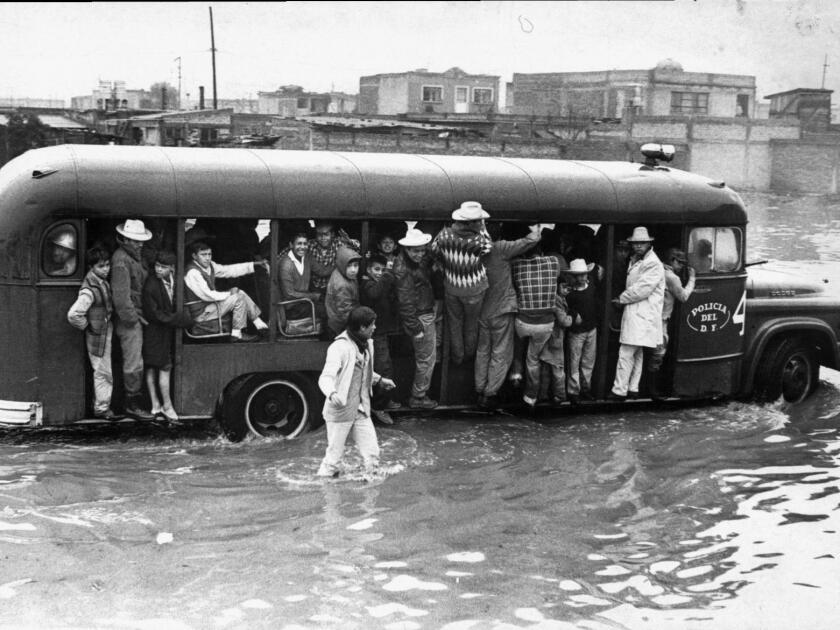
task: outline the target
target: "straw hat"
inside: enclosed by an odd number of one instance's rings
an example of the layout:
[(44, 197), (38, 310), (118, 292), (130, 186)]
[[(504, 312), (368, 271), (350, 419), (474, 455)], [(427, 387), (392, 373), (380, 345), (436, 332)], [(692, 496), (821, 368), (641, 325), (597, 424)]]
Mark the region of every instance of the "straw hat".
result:
[(146, 229), (142, 221), (128, 219), (123, 224), (116, 226), (116, 231), (122, 236), (131, 240), (144, 242), (150, 240), (152, 237), (152, 233)]
[(490, 218), (490, 215), (484, 210), (479, 202), (473, 201), (464, 201), (459, 208), (452, 212), (452, 219), (458, 221), (472, 221), (486, 219)]
[(587, 264), (584, 259), (573, 259), (570, 264), (569, 269), (563, 271), (565, 274), (572, 275), (586, 274), (590, 272), (594, 269), (594, 263)]
[(76, 247), (74, 234), (71, 232), (62, 232), (57, 235), (51, 241), (53, 244), (66, 249), (75, 251)]
[(648, 231), (646, 227), (635, 227), (632, 236), (626, 239), (629, 243), (653, 242), (655, 240), (649, 236)]
[(405, 236), (397, 242), (401, 245), (407, 247), (423, 246), (428, 244), (432, 240), (432, 236), (423, 232), (421, 230), (414, 228), (407, 229), (407, 231)]

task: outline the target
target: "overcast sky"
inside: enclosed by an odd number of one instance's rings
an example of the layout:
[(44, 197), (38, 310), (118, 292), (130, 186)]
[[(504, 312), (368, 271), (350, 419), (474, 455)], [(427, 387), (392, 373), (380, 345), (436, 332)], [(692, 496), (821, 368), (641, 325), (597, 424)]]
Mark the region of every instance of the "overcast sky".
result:
[(365, 2), (15, 3), (0, 3), (0, 97), (65, 98), (90, 93), (100, 80), (123, 80), (130, 89), (146, 88), (160, 80), (178, 86), (178, 61), (180, 56), (182, 93), (196, 99), (201, 84), (212, 98), (209, 7), (214, 7), (218, 98), (252, 97), (286, 84), (298, 84), (310, 91), (338, 90), (356, 94), (359, 76), (424, 68), (438, 72), (457, 65), (467, 72), (500, 75), (502, 82), (511, 80), (512, 73), (649, 68), (666, 57), (679, 61), (687, 71), (747, 74), (757, 77), (758, 97), (798, 87), (821, 87), (824, 56), (829, 55), (825, 87), (840, 91), (840, 0), (676, 0), (672, 2), (644, 0), (621, 2)]

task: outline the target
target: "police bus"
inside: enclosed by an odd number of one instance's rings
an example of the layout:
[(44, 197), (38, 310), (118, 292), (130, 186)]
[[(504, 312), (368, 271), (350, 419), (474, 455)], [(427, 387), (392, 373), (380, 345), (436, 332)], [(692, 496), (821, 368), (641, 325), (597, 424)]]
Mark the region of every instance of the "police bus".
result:
[[(294, 437), (320, 422), (322, 398), (316, 384), (328, 344), (311, 327), (287, 320), (277, 281), (279, 253), (298, 226), (325, 219), (360, 241), (363, 252), (384, 231), (401, 237), (407, 220), (434, 234), (464, 200), (476, 200), (514, 236), (526, 233), (529, 223), (553, 223), (556, 236), (584, 234), (591, 241), (589, 255), (604, 269), (593, 394), (601, 400), (610, 392), (619, 344), (610, 295), (621, 271), (614, 258), (617, 243), (640, 225), (648, 228), (660, 257), (667, 246), (682, 248), (697, 271), (695, 290), (687, 302), (675, 307), (667, 365), (671, 397), (687, 399), (745, 395), (799, 402), (816, 388), (820, 365), (837, 369), (840, 308), (820, 285), (747, 266), (746, 211), (740, 197), (723, 183), (666, 166), (673, 150), (658, 144), (647, 148), (644, 162), (594, 162), (482, 157), (268, 150), (65, 145), (28, 151), (0, 169), (0, 423), (30, 426), (61, 425), (92, 418), (92, 383), (83, 336), (65, 318), (85, 275), (84, 252), (94, 241), (113, 243), (114, 227), (128, 219), (142, 220), (177, 257), (175, 296), (178, 308), (184, 307), (185, 241), (194, 222), (214, 230), (214, 261), (241, 262), (254, 254), (254, 228), (265, 225), (262, 253), (270, 262), (268, 274), (252, 278), (247, 290), (257, 293), (270, 331), (254, 343), (231, 343), (221, 330), (179, 332), (175, 337), (172, 385), (174, 404), (181, 417), (217, 419), (231, 440), (253, 435)], [(445, 338), (429, 394), (445, 408), (474, 406), (472, 365), (450, 363)], [(413, 371), (412, 344), (402, 335), (391, 338), (399, 397), (407, 397)], [(119, 343), (114, 342), (114, 399), (120, 404)], [(516, 403), (517, 392), (503, 390), (501, 399)]]

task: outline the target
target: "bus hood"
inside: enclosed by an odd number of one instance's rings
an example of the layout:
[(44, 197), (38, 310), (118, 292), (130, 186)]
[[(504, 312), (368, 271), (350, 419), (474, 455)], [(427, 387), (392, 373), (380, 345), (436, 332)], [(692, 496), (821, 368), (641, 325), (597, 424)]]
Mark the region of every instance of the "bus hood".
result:
[(812, 276), (806, 277), (806, 270), (799, 268), (788, 269), (776, 267), (763, 267), (748, 267), (748, 277), (746, 287), (748, 298), (778, 298), (813, 297), (825, 293), (830, 286), (828, 279)]

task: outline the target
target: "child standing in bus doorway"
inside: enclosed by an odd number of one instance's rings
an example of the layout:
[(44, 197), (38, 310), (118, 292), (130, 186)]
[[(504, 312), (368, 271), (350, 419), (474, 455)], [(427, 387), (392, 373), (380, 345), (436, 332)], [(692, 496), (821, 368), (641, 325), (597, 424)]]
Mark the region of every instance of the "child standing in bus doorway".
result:
[(112, 317), (113, 307), (111, 287), (108, 281), (111, 265), (109, 253), (103, 246), (96, 244), (86, 252), (86, 259), (89, 269), (79, 290), (77, 299), (66, 314), (70, 324), (79, 329), (85, 331), (86, 346), (93, 373), (94, 405), (94, 417), (113, 421), (120, 418), (111, 409), (112, 388), (113, 390), (111, 354), (113, 331)]
[(453, 224), (440, 231), (431, 244), (431, 252), (444, 271), (445, 287), (445, 304), (447, 328), (450, 342), (451, 360), (455, 365), (474, 358), (478, 340), (478, 323), (488, 282), (484, 258), (491, 252), (492, 242), (484, 223), (490, 216), (477, 201), (466, 201), (452, 213)]
[(144, 243), (152, 238), (151, 232), (146, 228), (141, 220), (129, 219), (116, 227), (118, 248), (111, 257), (111, 285), (113, 293), (113, 302), (116, 315), (115, 333), (118, 337), (123, 359), (122, 367), (125, 396), (125, 413), (138, 419), (151, 419), (152, 415), (142, 409), (143, 360), (142, 356), (143, 338), (143, 327), (148, 323), (142, 313), (142, 290), (147, 274), (141, 262), (141, 254)]
[(575, 259), (570, 262), (570, 268), (563, 273), (568, 277), (571, 289), (566, 299), (572, 320), (567, 337), (569, 360), (567, 375), (567, 395), (570, 403), (577, 405), (581, 398), (592, 401), (591, 382), (597, 351), (597, 330), (599, 307), (597, 283), (598, 274), (593, 272), (596, 263), (588, 263), (583, 259)]
[(154, 274), (150, 274), (144, 285), (142, 297), (144, 316), (148, 321), (143, 340), (143, 358), (145, 366), (145, 376), (151, 402), (151, 412), (156, 419), (177, 422), (178, 418), (170, 396), (170, 379), (172, 364), (173, 334), (175, 327), (189, 327), (193, 322), (186, 313), (178, 313), (174, 306), (174, 274), (176, 257), (173, 252), (163, 250), (157, 252), (154, 264)]
[(361, 255), (348, 247), (341, 245), (338, 249), (335, 260), (335, 267), (327, 285), (325, 300), (325, 305), (328, 321), (328, 327), (333, 337), (345, 329), (348, 317), (353, 308), (359, 306), (359, 293), (358, 276), (361, 259)]
[(351, 433), (363, 459), (367, 474), (375, 471), (378, 465), (380, 452), (376, 432), (371, 419), (371, 398), (373, 385), (378, 384), (388, 391), (396, 386), (391, 379), (382, 377), (373, 370), (374, 348), (372, 339), (376, 326), (376, 313), (366, 306), (356, 306), (348, 315), (346, 329), (329, 345), (324, 367), (318, 381), (319, 387), (326, 397), (322, 413), (325, 421), (328, 442), (325, 456), (316, 475), (328, 477), (338, 477), (347, 438)]

